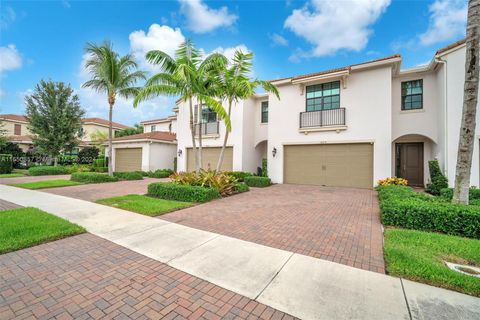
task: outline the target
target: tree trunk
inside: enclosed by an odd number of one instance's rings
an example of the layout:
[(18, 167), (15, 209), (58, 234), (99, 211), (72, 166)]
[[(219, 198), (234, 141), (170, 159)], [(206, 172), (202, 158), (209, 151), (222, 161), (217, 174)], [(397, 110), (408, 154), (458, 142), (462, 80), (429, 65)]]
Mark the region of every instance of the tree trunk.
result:
[(198, 108), (197, 113), (198, 133), (199, 145), (198, 154), (199, 168), (203, 168), (203, 164), (202, 147), (202, 102), (203, 101), (199, 100), (199, 105), (196, 107)]
[(466, 53), (465, 76), (463, 108), (459, 140), (454, 191), (452, 202), (457, 203), (468, 204), (469, 200), (469, 192), (471, 169), (476, 123), (476, 113), (479, 84), (479, 65), (478, 61), (479, 57), (480, 25), (480, 0), (470, 0), (468, 10), (466, 45)]
[[(189, 97), (189, 101), (190, 119), (190, 127), (191, 131), (193, 155), (195, 163), (195, 167), (196, 173), (200, 171), (196, 146), (195, 134), (195, 130), (194, 117), (193, 110), (192, 99), (193, 98)], [(187, 155), (188, 154), (184, 155), (187, 156)]]
[[(224, 140), (221, 151), (219, 156), (219, 160), (217, 164), (216, 171), (219, 172), (223, 162), (224, 158), (224, 154), (225, 150), (229, 135), (229, 131), (227, 130), (226, 129)], [(228, 112), (228, 116), (230, 119), (232, 105), (232, 101), (230, 100), (229, 99)]]
[(113, 153), (112, 146), (112, 141), (113, 137), (112, 133), (113, 133), (112, 123), (113, 103), (109, 101), (109, 123), (108, 142), (108, 174), (109, 176), (113, 176), (112, 157)]

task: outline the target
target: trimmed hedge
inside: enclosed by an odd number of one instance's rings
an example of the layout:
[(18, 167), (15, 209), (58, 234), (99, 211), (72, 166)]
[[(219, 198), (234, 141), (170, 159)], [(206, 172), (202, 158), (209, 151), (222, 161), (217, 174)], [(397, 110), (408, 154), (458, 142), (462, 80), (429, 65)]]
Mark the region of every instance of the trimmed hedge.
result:
[(454, 235), (480, 239), (480, 208), (477, 206), (462, 205), (449, 203), (427, 195), (416, 193), (411, 187), (397, 186), (383, 186), (377, 188), (379, 194), (382, 217), (383, 224), (418, 230), (438, 232)]
[(271, 179), (267, 177), (251, 176), (249, 176), (244, 179), (245, 184), (251, 187), (267, 187), (271, 185)]
[(92, 172), (76, 172), (78, 173), (73, 173), (70, 180), (73, 181), (84, 183), (98, 183), (111, 182), (115, 182), (119, 180), (117, 177), (112, 177), (107, 174), (98, 173)]
[(249, 186), (244, 183), (239, 183), (235, 185), (235, 189), (236, 193), (241, 193), (246, 192), (250, 190)]
[(427, 184), (425, 191), (433, 195), (439, 195), (442, 188), (448, 188), (448, 180), (442, 172), (440, 168), (439, 164), (437, 160), (432, 160), (428, 162), (429, 168), (430, 173), (431, 183)]
[(143, 176), (142, 173), (138, 172), (114, 172), (112, 175), (120, 180), (143, 180)]
[[(445, 188), (440, 190), (440, 196), (446, 200), (450, 201), (453, 197), (453, 188)], [(476, 200), (480, 199), (480, 189), (472, 188), (470, 189), (469, 190), (469, 200)]]
[(169, 169), (158, 169), (158, 170), (151, 172), (153, 171), (148, 172), (148, 177), (155, 178), (166, 178), (173, 174), (173, 170)]
[(9, 154), (0, 154), (0, 174), (8, 174), (12, 172), (13, 170), (13, 156)]
[(243, 182), (246, 177), (254, 176), (253, 175), (253, 173), (240, 171), (229, 171), (224, 173), (231, 176), (235, 178), (240, 182)]
[(164, 199), (171, 200), (190, 202), (207, 202), (216, 198), (220, 198), (220, 193), (214, 189), (197, 186), (182, 185), (171, 183), (163, 183), (159, 182), (157, 183), (153, 183), (148, 185), (148, 195)]
[(68, 174), (69, 172), (68, 168), (67, 168), (63, 166), (33, 166), (35, 167), (30, 167), (28, 170), (28, 174), (32, 176), (53, 175), (59, 175)]

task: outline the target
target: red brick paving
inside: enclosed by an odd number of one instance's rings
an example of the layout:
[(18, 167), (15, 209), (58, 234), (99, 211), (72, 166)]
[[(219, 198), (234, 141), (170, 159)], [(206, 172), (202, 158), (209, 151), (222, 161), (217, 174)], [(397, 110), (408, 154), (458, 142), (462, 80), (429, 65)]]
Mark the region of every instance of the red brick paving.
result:
[(195, 277), (115, 244), (90, 234), (84, 234), (10, 253), (0, 256), (0, 319), (121, 319), (289, 319), (293, 317), (279, 311)]
[(16, 204), (0, 199), (0, 211), (5, 210), (9, 210), (23, 207)]
[(46, 189), (41, 190), (41, 191), (89, 201), (95, 201), (102, 198), (106, 198), (126, 195), (129, 194), (146, 194), (147, 192), (148, 184), (161, 181), (166, 181), (169, 179), (163, 179), (145, 178), (142, 180), (123, 181), (110, 183), (90, 184), (74, 186)]
[(296, 185), (275, 185), (264, 189), (253, 188), (248, 192), (164, 215), (159, 218), (196, 228), (213, 232), (268, 246), (332, 261), (375, 272), (385, 273), (383, 254), (383, 235), (376, 192), (372, 190)]

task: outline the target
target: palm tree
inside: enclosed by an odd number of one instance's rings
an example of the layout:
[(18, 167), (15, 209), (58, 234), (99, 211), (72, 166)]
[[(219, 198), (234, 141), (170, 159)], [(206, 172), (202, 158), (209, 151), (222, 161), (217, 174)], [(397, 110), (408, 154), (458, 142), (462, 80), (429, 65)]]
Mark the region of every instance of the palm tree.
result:
[(471, 168), (475, 135), (476, 121), (476, 111), (478, 98), (479, 80), (479, 60), (480, 24), (480, 0), (469, 0), (467, 25), (466, 48), (465, 78), (464, 91), (464, 99), (460, 132), (458, 150), (454, 191), (452, 202), (457, 203), (468, 204), (469, 200), (469, 191)]
[(112, 140), (113, 136), (112, 119), (113, 107), (118, 96), (127, 99), (135, 97), (140, 88), (135, 86), (136, 82), (141, 79), (145, 79), (145, 72), (137, 70), (138, 66), (130, 54), (120, 57), (113, 49), (112, 45), (108, 42), (99, 45), (88, 43), (86, 47), (86, 51), (90, 56), (85, 65), (86, 68), (92, 76), (91, 80), (85, 82), (82, 87), (88, 87), (92, 88), (98, 92), (106, 93), (109, 106), (109, 123), (108, 146), (108, 174), (113, 176), (112, 163)]
[[(233, 61), (230, 65), (226, 65), (220, 73), (218, 77), (218, 87), (219, 96), (228, 103), (228, 117), (230, 117), (233, 103), (252, 97), (255, 93), (255, 89), (260, 86), (267, 92), (272, 92), (280, 100), (278, 89), (272, 84), (270, 82), (257, 79), (253, 80), (250, 77), (252, 66), (253, 53), (244, 53), (240, 50), (237, 50), (234, 55)], [(217, 165), (216, 171), (220, 171), (223, 162), (225, 150), (229, 135), (230, 129), (227, 128), (224, 138), (224, 140)]]
[(195, 99), (197, 103), (203, 103), (212, 108), (225, 123), (227, 128), (231, 128), (230, 119), (222, 105), (211, 96), (205, 87), (207, 79), (211, 79), (210, 74), (207, 78), (207, 73), (215, 69), (221, 64), (224, 59), (222, 55), (215, 53), (210, 55), (202, 61), (200, 51), (195, 48), (192, 40), (188, 40), (181, 44), (173, 57), (162, 51), (157, 50), (149, 51), (146, 56), (147, 61), (155, 65), (159, 65), (163, 71), (152, 76), (147, 82), (144, 88), (139, 91), (134, 101), (134, 106), (141, 102), (161, 95), (174, 96), (180, 96), (180, 100), (188, 103), (190, 115), (190, 128), (192, 140), (193, 154), (195, 161), (195, 168), (198, 173), (201, 169), (201, 165), (196, 145), (193, 100)]

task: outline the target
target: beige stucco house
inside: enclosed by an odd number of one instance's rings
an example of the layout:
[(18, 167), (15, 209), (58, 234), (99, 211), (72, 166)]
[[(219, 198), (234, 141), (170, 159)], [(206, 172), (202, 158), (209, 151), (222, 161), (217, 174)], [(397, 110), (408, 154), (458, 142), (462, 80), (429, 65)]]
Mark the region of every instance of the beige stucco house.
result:
[[(13, 114), (0, 114), (0, 121), (3, 125), (3, 129), (5, 129), (9, 140), (19, 145), (23, 151), (26, 151), (33, 146), (32, 135), (28, 128), (28, 122), (25, 116)], [(80, 147), (83, 147), (93, 145), (92, 136), (93, 133), (100, 132), (108, 135), (108, 130), (109, 124), (108, 120), (97, 118), (82, 118), (82, 130), (80, 138)], [(113, 122), (113, 128), (114, 132), (120, 130), (128, 128), (130, 127), (119, 123)]]

